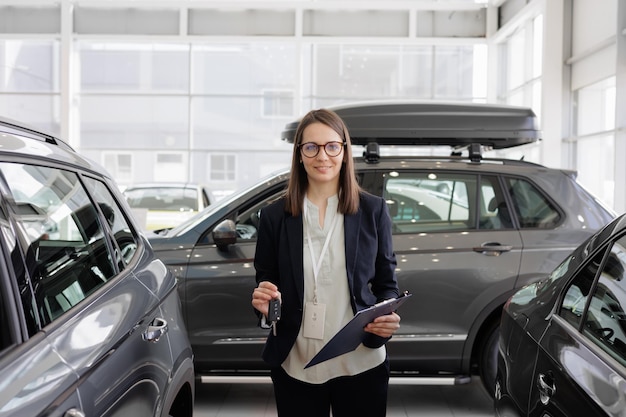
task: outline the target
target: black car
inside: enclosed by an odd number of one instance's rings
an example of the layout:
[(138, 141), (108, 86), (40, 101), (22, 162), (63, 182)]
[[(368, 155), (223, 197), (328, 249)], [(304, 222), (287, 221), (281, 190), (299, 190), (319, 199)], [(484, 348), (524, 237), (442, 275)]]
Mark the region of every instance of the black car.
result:
[[(615, 217), (576, 182), (575, 173), (522, 161), (482, 157), (485, 148), (498, 149), (532, 143), (539, 139), (535, 115), (527, 108), (494, 105), (430, 103), (372, 103), (334, 108), (349, 128), (356, 156), (355, 167), (362, 188), (386, 199), (392, 216), (394, 248), (398, 259), (397, 273), (400, 289), (414, 294), (413, 301), (401, 308), (402, 326), (387, 345), (393, 374), (411, 379), (411, 383), (456, 384), (468, 382), (472, 374), (480, 374), (491, 393), (494, 388), (498, 329), (503, 304), (517, 289), (546, 275), (583, 240)], [(287, 169), (260, 181), (255, 186), (225, 198), (178, 227), (149, 239), (158, 255), (179, 279), (186, 321), (195, 355), (196, 372), (206, 381), (226, 375), (256, 375), (267, 369), (260, 356), (268, 331), (259, 328), (251, 306), (251, 295), (255, 284), (254, 260), (258, 220), (262, 208), (281, 195), (286, 187)], [(287, 126), (282, 137), (291, 142), (297, 121)], [(440, 156), (418, 156), (443, 146), (449, 152)]]
[(507, 302), (502, 315), (495, 398), (497, 416), (626, 416), (626, 215), (622, 215), (583, 243), (545, 279), (521, 289)]
[(100, 167), (82, 157), (62, 140), (3, 118), (0, 122), (0, 417), (50, 416), (191, 417), (193, 411), (195, 377), (193, 355), (182, 316), (181, 305), (174, 276), (155, 255), (130, 214), (130, 209), (111, 177)]

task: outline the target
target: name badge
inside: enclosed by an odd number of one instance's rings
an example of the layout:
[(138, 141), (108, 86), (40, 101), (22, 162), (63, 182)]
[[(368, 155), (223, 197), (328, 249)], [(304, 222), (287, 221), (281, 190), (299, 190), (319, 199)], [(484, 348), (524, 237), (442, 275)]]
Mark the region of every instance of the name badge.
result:
[(307, 338), (318, 339), (323, 339), (324, 332), (325, 312), (325, 304), (316, 304), (312, 302), (308, 302), (305, 304), (304, 315), (304, 319), (303, 336)]

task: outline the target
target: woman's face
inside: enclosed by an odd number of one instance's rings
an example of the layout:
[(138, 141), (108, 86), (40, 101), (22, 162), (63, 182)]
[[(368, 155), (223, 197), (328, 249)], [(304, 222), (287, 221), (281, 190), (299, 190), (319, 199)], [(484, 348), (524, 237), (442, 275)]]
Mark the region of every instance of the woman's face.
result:
[[(312, 123), (303, 130), (300, 152), (300, 157), (304, 166), (310, 184), (320, 184), (332, 182), (338, 183), (344, 157), (343, 140), (334, 130), (322, 123)], [(305, 155), (305, 150), (302, 145), (306, 146), (307, 143), (312, 143), (317, 145), (321, 145), (317, 150), (317, 155), (310, 157)], [(331, 148), (332, 155), (339, 145), (340, 148), (335, 156), (329, 156), (324, 146), (330, 142), (337, 142), (327, 147)], [(311, 144), (307, 148), (316, 149)]]

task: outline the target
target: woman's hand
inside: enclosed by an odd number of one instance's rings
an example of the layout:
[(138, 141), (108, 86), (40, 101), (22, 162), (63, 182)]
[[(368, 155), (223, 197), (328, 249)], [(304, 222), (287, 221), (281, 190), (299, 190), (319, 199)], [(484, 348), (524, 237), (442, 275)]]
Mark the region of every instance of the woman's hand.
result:
[(258, 285), (254, 290), (252, 296), (252, 306), (260, 312), (267, 317), (269, 308), (269, 301), (276, 298), (280, 299), (281, 295), (276, 285), (268, 281), (261, 281)]
[(390, 314), (378, 317), (372, 322), (367, 325), (364, 330), (384, 338), (389, 338), (399, 329), (400, 325), (400, 316), (394, 312)]

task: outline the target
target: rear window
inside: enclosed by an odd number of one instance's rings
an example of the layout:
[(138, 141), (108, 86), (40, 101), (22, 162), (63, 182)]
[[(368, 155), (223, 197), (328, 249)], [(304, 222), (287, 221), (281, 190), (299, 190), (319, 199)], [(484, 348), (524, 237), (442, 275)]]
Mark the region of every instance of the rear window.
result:
[(178, 188), (174, 187), (155, 188), (135, 188), (124, 191), (124, 194), (129, 204), (133, 208), (140, 208), (150, 210), (179, 211), (199, 211), (197, 190), (183, 187)]
[(531, 228), (550, 229), (555, 227), (561, 221), (561, 215), (554, 205), (531, 183), (522, 179), (508, 178), (506, 180), (507, 188), (519, 221), (521, 228)]

